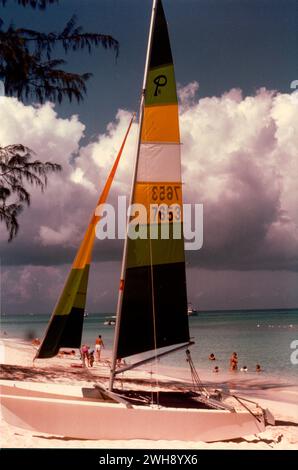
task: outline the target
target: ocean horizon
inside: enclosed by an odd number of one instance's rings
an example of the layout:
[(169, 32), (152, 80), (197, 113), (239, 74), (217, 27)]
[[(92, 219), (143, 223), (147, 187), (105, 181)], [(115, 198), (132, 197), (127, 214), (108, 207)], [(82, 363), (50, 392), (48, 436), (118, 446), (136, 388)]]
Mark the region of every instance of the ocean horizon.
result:
[[(211, 372), (216, 364), (221, 372), (227, 372), (229, 368), (229, 359), (233, 351), (237, 352), (239, 360), (238, 364), (239, 369), (245, 365), (248, 369), (248, 374), (255, 374), (256, 363), (262, 366), (262, 374), (277, 376), (296, 381), (298, 380), (298, 365), (294, 364), (291, 358), (293, 351), (293, 342), (298, 339), (298, 309), (292, 309), (219, 310), (199, 311), (198, 316), (189, 316), (190, 337), (196, 342), (191, 348), (192, 357), (198, 370)], [(29, 341), (35, 338), (42, 338), (45, 333), (50, 316), (45, 314), (8, 314), (1, 316), (1, 338), (14, 338)], [(103, 324), (113, 313), (90, 313), (85, 317), (82, 340), (82, 344), (87, 343), (92, 349), (97, 336), (101, 333), (105, 346), (103, 357), (111, 355), (114, 337), (114, 327)], [(180, 351), (165, 357), (160, 362), (162, 367), (174, 367), (185, 371), (188, 367), (184, 351)], [(207, 358), (212, 352), (215, 356), (217, 361), (211, 361)], [(136, 332), (140, 333), (140, 325), (136, 325)]]

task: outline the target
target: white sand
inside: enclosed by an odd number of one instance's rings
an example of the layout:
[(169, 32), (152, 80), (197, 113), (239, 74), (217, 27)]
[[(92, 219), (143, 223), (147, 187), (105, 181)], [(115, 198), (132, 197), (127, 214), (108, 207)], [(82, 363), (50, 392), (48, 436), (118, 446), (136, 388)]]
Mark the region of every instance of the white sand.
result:
[[(298, 388), (297, 383), (284, 382), (280, 379), (237, 373), (239, 374), (202, 374), (201, 379), (205, 382), (213, 381), (214, 387), (228, 386), (240, 395), (256, 401), (264, 408), (269, 408), (274, 415), (277, 422), (276, 426), (268, 426), (265, 432), (258, 435), (225, 442), (208, 443), (196, 442), (136, 440), (118, 441), (98, 441), (73, 439), (32, 432), (9, 425), (1, 419), (0, 432), (1, 437), (0, 443), (2, 448), (119, 448), (179, 449), (298, 449)], [(0, 361), (2, 365), (2, 378), (58, 383), (68, 385), (85, 385), (97, 379), (106, 384), (109, 371), (108, 360), (90, 369), (73, 368), (70, 364), (80, 364), (79, 358), (66, 357), (35, 361), (33, 365), (35, 350), (31, 344), (11, 339), (6, 339), (0, 342)], [(156, 377), (147, 366), (140, 371), (129, 371), (125, 375), (129, 380), (132, 388), (136, 380), (147, 380)]]

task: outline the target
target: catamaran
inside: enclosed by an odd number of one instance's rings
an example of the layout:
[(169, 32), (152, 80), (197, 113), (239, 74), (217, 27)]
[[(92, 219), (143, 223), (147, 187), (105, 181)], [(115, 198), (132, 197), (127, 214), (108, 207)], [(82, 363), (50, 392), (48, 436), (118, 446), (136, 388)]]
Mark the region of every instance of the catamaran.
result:
[[(173, 62), (166, 20), (161, 0), (153, 0), (143, 86), (140, 106), (138, 139), (130, 202), (146, 207), (145, 215), (129, 216), (121, 272), (109, 388), (98, 384), (90, 389), (70, 386), (68, 395), (62, 394), (58, 385), (35, 384), (1, 381), (2, 416), (10, 423), (36, 431), (84, 439), (136, 439), (198, 441), (213, 441), (230, 439), (258, 433), (265, 429), (266, 422), (274, 422), (272, 415), (255, 404), (236, 397), (235, 406), (221, 394), (213, 394), (203, 386), (196, 371), (189, 351), (192, 344), (189, 331), (183, 232), (180, 139), (177, 97)], [(95, 238), (95, 225), (99, 218), (93, 215), (60, 298), (55, 308), (44, 339), (37, 353), (37, 359), (56, 356), (60, 347), (80, 347), (92, 246)], [(186, 349), (194, 386), (172, 391), (157, 385), (154, 390), (125, 390), (120, 385), (120, 375), (149, 361), (158, 361), (162, 356)], [(146, 353), (150, 356), (126, 365), (122, 359), (139, 357), (141, 353)], [(131, 237), (137, 226), (147, 236), (142, 238)], [(99, 202), (104, 201), (111, 184), (111, 177)], [(168, 238), (160, 236), (167, 223)]]

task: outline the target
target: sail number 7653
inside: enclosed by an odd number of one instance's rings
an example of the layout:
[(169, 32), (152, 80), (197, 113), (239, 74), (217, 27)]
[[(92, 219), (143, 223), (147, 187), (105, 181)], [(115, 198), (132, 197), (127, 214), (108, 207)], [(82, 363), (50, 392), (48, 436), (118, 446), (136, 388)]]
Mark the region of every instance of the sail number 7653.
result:
[(179, 200), (181, 196), (180, 192), (182, 188), (178, 185), (155, 185), (150, 189), (152, 190), (151, 197), (154, 202), (159, 201), (167, 201), (165, 200), (171, 201), (175, 200), (177, 201)]

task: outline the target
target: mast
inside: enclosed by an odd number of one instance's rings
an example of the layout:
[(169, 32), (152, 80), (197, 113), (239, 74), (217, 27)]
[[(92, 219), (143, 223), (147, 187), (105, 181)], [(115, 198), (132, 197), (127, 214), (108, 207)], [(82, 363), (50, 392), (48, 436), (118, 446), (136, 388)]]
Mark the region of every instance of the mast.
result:
[[(149, 33), (146, 57), (143, 82), (142, 92), (139, 115), (139, 124), (136, 155), (131, 188), (129, 206), (131, 206), (133, 199), (138, 166), (138, 162), (140, 150), (141, 136), (142, 127), (144, 112), (144, 104), (147, 81), (149, 62), (152, 45), (153, 32), (156, 15), (157, 0), (153, 0), (151, 16)], [(117, 357), (116, 357), (119, 338), (121, 315), (123, 297), (123, 293), (127, 260), (128, 242), (128, 227), (129, 215), (127, 221), (127, 229), (122, 262), (120, 283), (118, 297), (116, 319), (114, 342), (113, 350), (112, 365), (110, 375), (109, 390), (113, 391), (113, 384), (115, 376)]]

